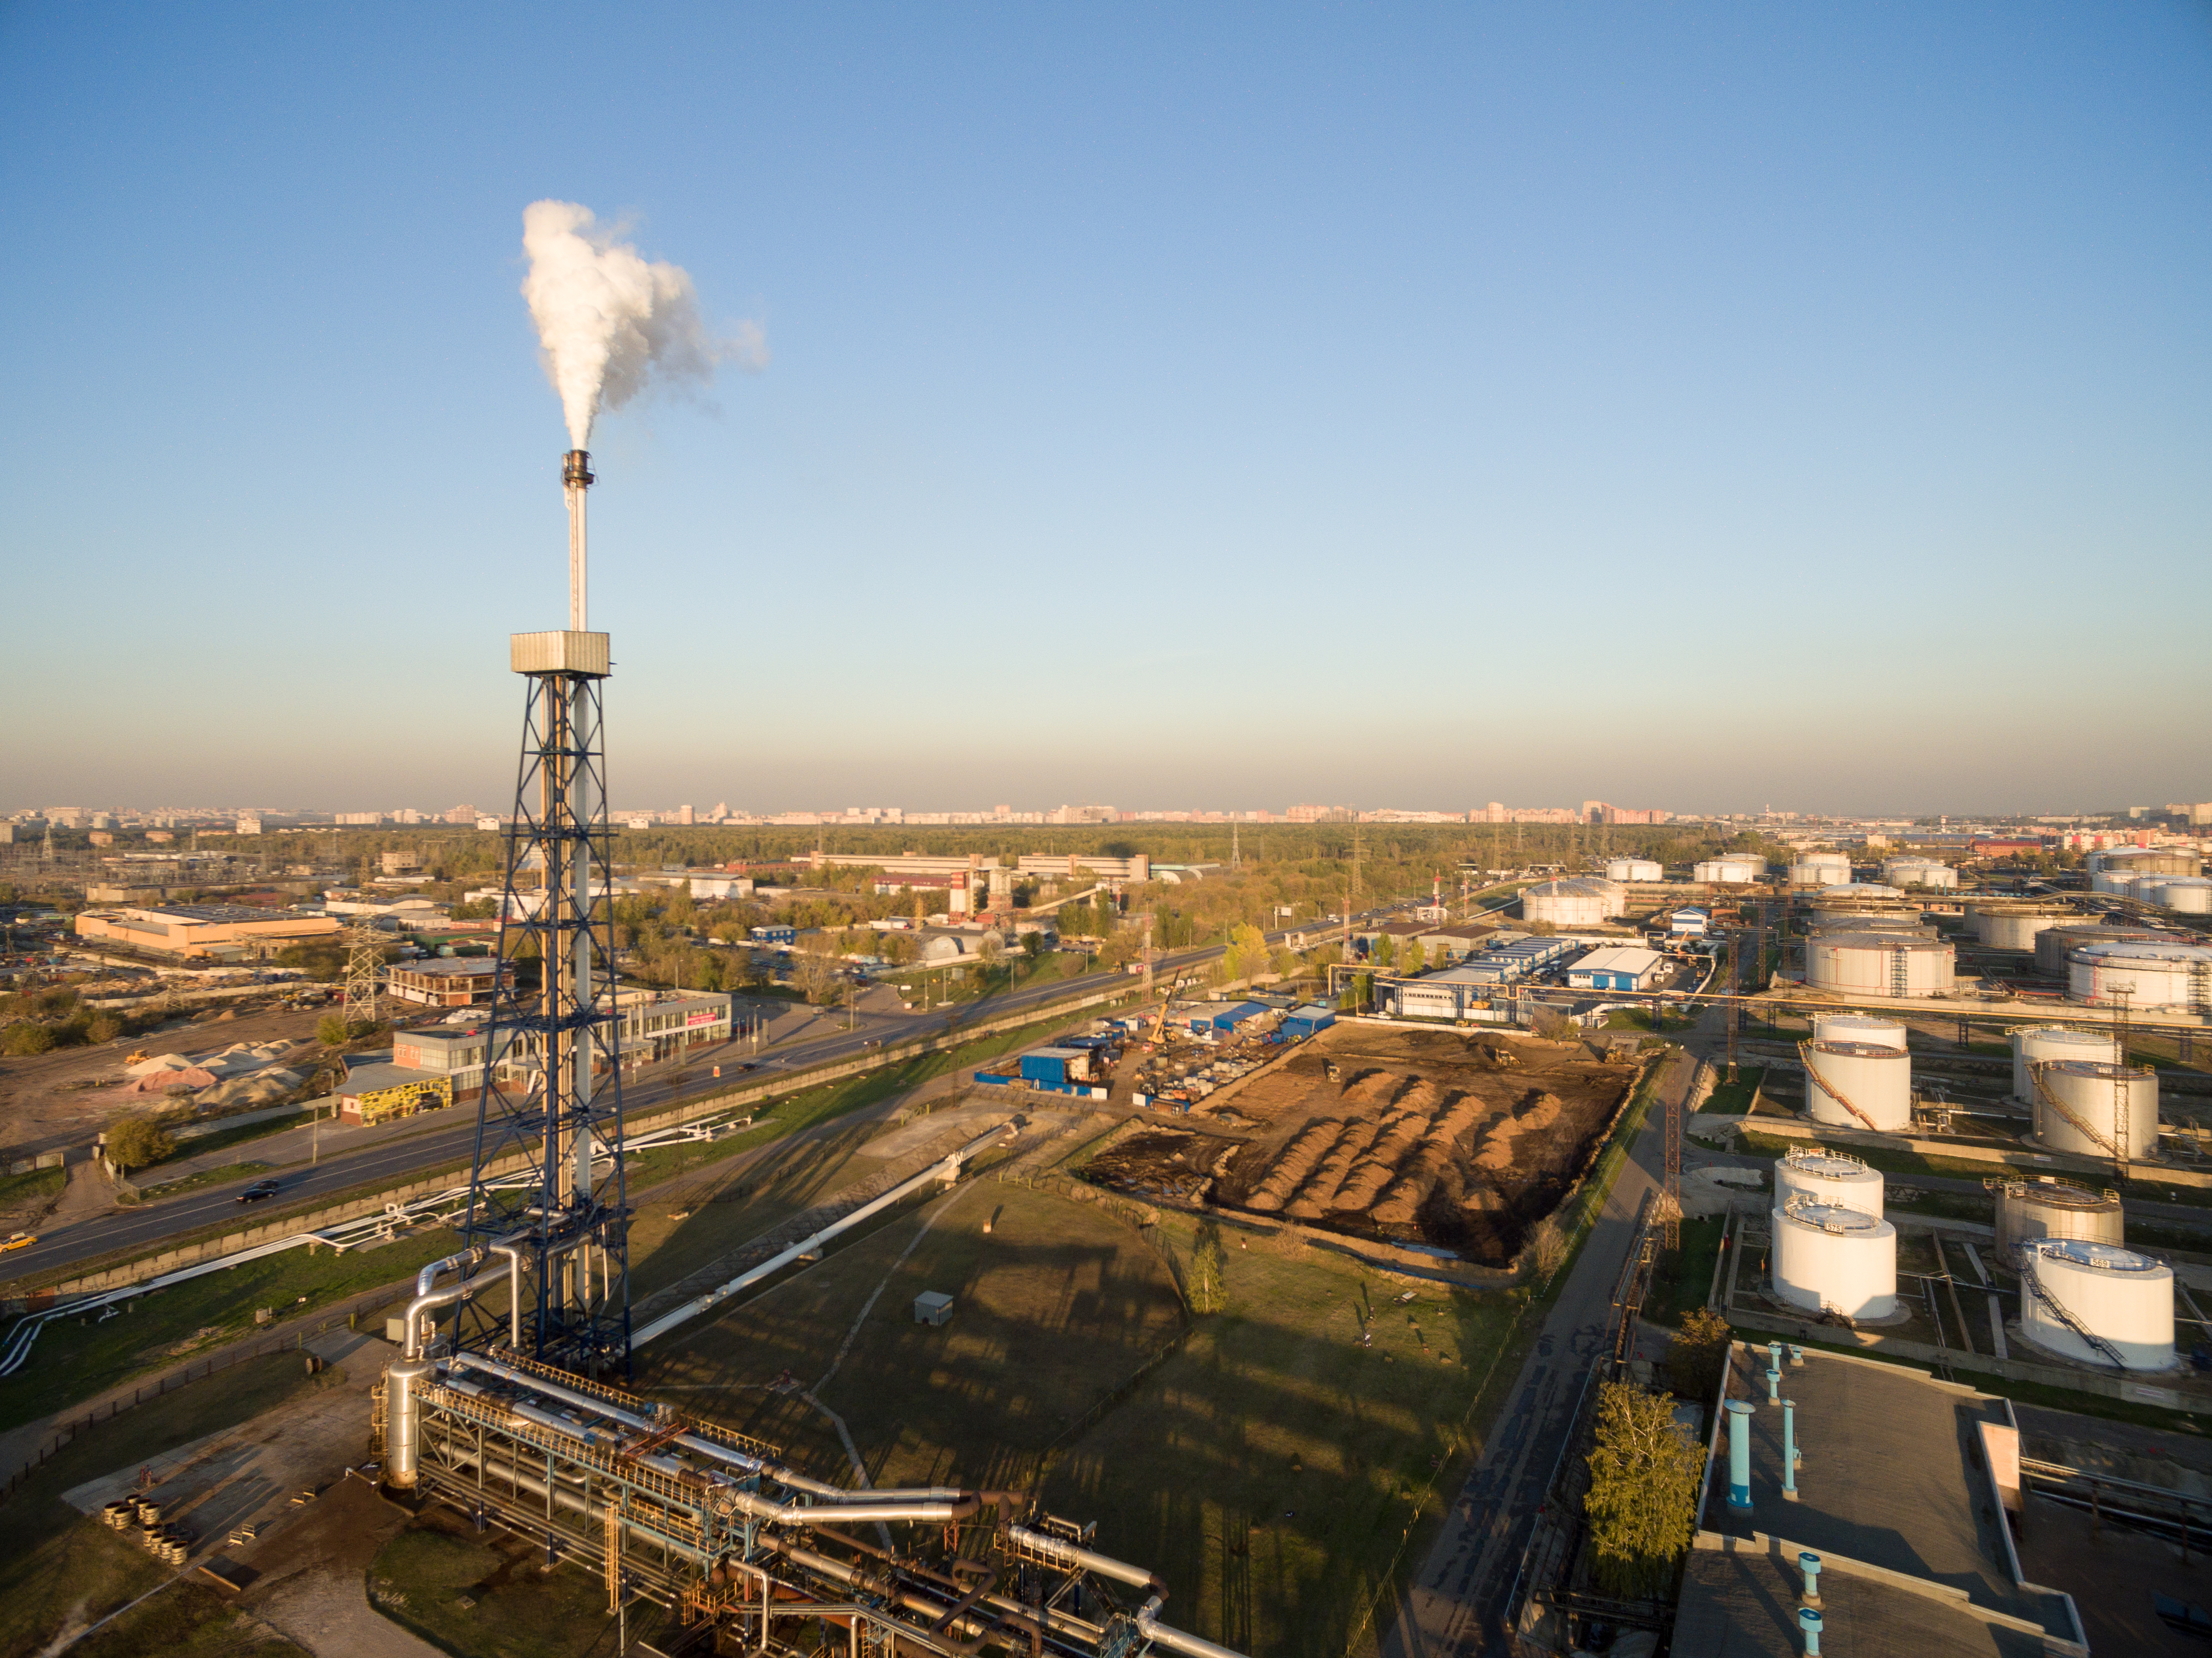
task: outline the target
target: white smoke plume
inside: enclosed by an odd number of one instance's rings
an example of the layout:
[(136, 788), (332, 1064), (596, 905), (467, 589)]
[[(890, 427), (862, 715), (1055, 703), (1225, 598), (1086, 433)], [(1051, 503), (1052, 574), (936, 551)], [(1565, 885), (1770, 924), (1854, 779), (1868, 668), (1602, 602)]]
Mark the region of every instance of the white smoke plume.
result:
[(538, 332), (547, 374), (562, 399), (573, 448), (586, 449), (596, 416), (630, 403), (653, 384), (708, 383), (724, 361), (756, 369), (766, 361), (765, 343), (757, 325), (744, 324), (733, 338), (717, 338), (701, 319), (694, 283), (684, 270), (664, 262), (648, 262), (612, 230), (600, 228), (590, 210), (576, 203), (549, 199), (532, 203), (524, 212), (524, 244), (531, 268), (522, 288)]

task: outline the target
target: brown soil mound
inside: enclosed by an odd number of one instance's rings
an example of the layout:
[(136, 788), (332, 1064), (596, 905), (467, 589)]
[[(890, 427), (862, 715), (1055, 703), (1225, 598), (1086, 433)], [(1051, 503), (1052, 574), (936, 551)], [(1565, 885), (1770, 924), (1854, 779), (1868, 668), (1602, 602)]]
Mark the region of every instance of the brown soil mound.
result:
[(1522, 1232), (1558, 1203), (1639, 1074), (1635, 1067), (1604, 1065), (1582, 1047), (1501, 1035), (1338, 1025), (1239, 1091), (1238, 1110), (1255, 1126), (1254, 1138), (1220, 1169), (1208, 1201), (1286, 1217), (1357, 1235), (1385, 1236), (1452, 1249), (1469, 1259), (1500, 1265), (1518, 1250)]

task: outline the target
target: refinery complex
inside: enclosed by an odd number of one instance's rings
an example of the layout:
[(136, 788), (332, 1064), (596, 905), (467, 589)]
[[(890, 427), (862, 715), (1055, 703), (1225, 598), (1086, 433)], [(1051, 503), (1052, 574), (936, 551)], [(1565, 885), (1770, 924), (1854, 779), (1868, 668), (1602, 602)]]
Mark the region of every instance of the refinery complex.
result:
[(204, 8), (0, 7), (7, 183), (26, 256), (6, 265), (13, 591), (0, 835), (0, 1658), (2173, 1658), (2212, 1649), (2212, 796), (2190, 723), (2212, 411), (2203, 17), (2166, 9), (1763, 12), (1283, 9), (1261, 30), (1216, 11), (633, 9), (574, 18), (453, 8), (428, 52), (404, 16)]

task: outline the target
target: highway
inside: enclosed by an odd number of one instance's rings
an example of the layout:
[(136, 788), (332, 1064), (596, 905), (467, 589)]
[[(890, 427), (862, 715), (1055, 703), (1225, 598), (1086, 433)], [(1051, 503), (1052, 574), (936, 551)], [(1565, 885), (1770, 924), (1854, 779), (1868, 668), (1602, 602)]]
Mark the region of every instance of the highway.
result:
[[(399, 1187), (427, 1170), (467, 1163), (473, 1156), (477, 1133), (474, 1112), (462, 1107), (460, 1121), (327, 1157), (315, 1165), (281, 1169), (281, 1207), (241, 1206), (236, 1194), (265, 1170), (137, 1208), (122, 1209), (41, 1234), (37, 1243), (5, 1258), (9, 1279), (41, 1275), (133, 1248), (154, 1254), (167, 1239), (214, 1226), (256, 1224), (374, 1181)], [(1044, 1014), (1054, 1002), (1096, 993), (1109, 981), (1109, 975), (1097, 974), (1017, 989), (972, 1002), (894, 1017), (798, 1041), (750, 1060), (755, 1069), (742, 1078), (747, 1085), (775, 1080), (776, 1073), (826, 1065), (911, 1040), (1031, 1011)], [(725, 1090), (732, 1078), (696, 1079), (697, 1067), (747, 1062), (745, 1053), (735, 1041), (715, 1050), (695, 1050), (684, 1056), (686, 1082), (650, 1076), (624, 1084), (623, 1110), (630, 1115)], [(1155, 975), (1164, 987), (1182, 972), (1219, 958), (1224, 947), (1214, 944), (1155, 957)], [(1411, 906), (1412, 900), (1359, 915), (1363, 921)], [(1322, 922), (1297, 929), (1327, 941)], [(237, 1148), (241, 1160), (253, 1156), (250, 1140)], [(1270, 943), (1281, 943), (1290, 932), (1268, 933)]]

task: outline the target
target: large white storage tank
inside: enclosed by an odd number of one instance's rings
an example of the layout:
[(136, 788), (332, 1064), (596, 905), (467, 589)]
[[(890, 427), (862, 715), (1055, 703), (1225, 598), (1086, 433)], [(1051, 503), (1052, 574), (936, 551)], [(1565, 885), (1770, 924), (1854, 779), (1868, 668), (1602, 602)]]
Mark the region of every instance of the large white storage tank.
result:
[(2079, 914), (2063, 906), (2030, 902), (1984, 902), (1970, 907), (1969, 914), (1978, 940), (1984, 947), (2027, 952), (2034, 950), (2037, 935), (2051, 927), (2077, 921)]
[(1905, 1051), (1908, 1045), (1907, 1027), (1901, 1022), (1872, 1015), (1839, 1012), (1817, 1012), (1811, 1017), (1814, 1042), (1836, 1042), (1870, 1043)]
[(2094, 943), (2124, 942), (2176, 943), (2173, 934), (2141, 928), (2117, 927), (2097, 922), (2075, 922), (2058, 925), (2038, 934), (2035, 944), (2037, 973), (2048, 976), (2066, 977), (2069, 956), (2075, 948)]
[(1828, 1041), (1801, 1043), (1808, 1114), (1816, 1121), (1839, 1127), (1889, 1132), (1908, 1129), (1911, 1120), (1911, 1059), (1904, 1049), (1875, 1042)]
[(1620, 858), (1608, 860), (1605, 878), (1615, 883), (1659, 882), (1664, 880), (1664, 870), (1662, 865), (1651, 859), (1637, 858)]
[(1696, 882), (1710, 884), (1742, 884), (1765, 880), (1768, 869), (1767, 860), (1761, 855), (1732, 853), (1696, 863), (1692, 876)]
[(2075, 1239), (2118, 1245), (2124, 1242), (2124, 1215), (2121, 1200), (2113, 1190), (2094, 1191), (2073, 1182), (2045, 1175), (2029, 1179), (1995, 1180), (1986, 1182), (1995, 1193), (1996, 1243), (2000, 1256), (2008, 1266), (2020, 1266), (2023, 1251), (2040, 1242)]
[[(2054, 1351), (2088, 1364), (2110, 1364), (2113, 1352), (2126, 1369), (2136, 1371), (2167, 1371), (2179, 1363), (2174, 1345), (2174, 1281), (2172, 1269), (2154, 1258), (2111, 1244), (2070, 1240), (2038, 1244), (2027, 1252), (2025, 1271), (2033, 1274), (2035, 1287), (2022, 1297), (2022, 1331), (2030, 1339)], [(2085, 1339), (2081, 1331), (2100, 1339), (2110, 1354)]]
[(2112, 848), (2091, 854), (2087, 865), (2094, 875), (2108, 875), (2124, 878), (2149, 873), (2164, 873), (2179, 876), (2195, 876), (2202, 872), (2202, 860), (2195, 853), (2179, 850), (2130, 847)]
[(1939, 861), (1921, 858), (1902, 857), (1886, 859), (1882, 866), (1882, 882), (1899, 888), (1917, 887), (1933, 889), (1954, 889), (1959, 885), (1956, 870)]
[(2212, 914), (2212, 879), (2193, 876), (2156, 875), (2137, 877), (2130, 883), (2132, 896), (2141, 902), (2185, 914)]
[(2212, 1006), (2212, 947), (2179, 943), (2116, 942), (2081, 944), (2068, 957), (2069, 998), (2092, 1005), (2110, 1005), (2124, 997), (2134, 1010), (2189, 1009)]
[(1849, 996), (1928, 998), (1950, 995), (1954, 987), (1954, 950), (1948, 942), (1902, 935), (1857, 932), (1815, 936), (1805, 944), (1808, 982), (1814, 988)]
[(1832, 1309), (1854, 1319), (1881, 1319), (1896, 1312), (1896, 1230), (1887, 1220), (1844, 1206), (1814, 1202), (1799, 1198), (1773, 1212), (1772, 1276), (1775, 1290), (1785, 1301), (1813, 1311)]
[(1522, 919), (1531, 922), (1545, 922), (1561, 926), (1599, 926), (1619, 909), (1612, 887), (1605, 882), (1571, 878), (1542, 883), (1525, 890), (1522, 896)]
[(2030, 1067), (2038, 1063), (2057, 1060), (2082, 1060), (2102, 1063), (2117, 1063), (2121, 1057), (2116, 1039), (2108, 1034), (2062, 1026), (2018, 1027), (2010, 1033), (2013, 1058), (2013, 1098), (2021, 1104), (2033, 1105), (2037, 1098)]
[(2072, 1059), (2040, 1062), (2033, 1068), (2035, 1134), (2039, 1142), (2055, 1151), (2094, 1157), (2113, 1157), (2115, 1146), (2124, 1145), (2130, 1159), (2155, 1157), (2159, 1142), (2157, 1074), (2154, 1069)]
[(1801, 1196), (1808, 1201), (1839, 1205), (1881, 1218), (1884, 1212), (1885, 1181), (1882, 1175), (1857, 1157), (1820, 1147), (1794, 1147), (1776, 1163), (1775, 1206), (1786, 1210), (1793, 1196)]
[(1789, 867), (1790, 884), (1794, 887), (1814, 889), (1850, 883), (1853, 876), (1852, 865), (1847, 854), (1831, 852), (1812, 852), (1801, 854)]

